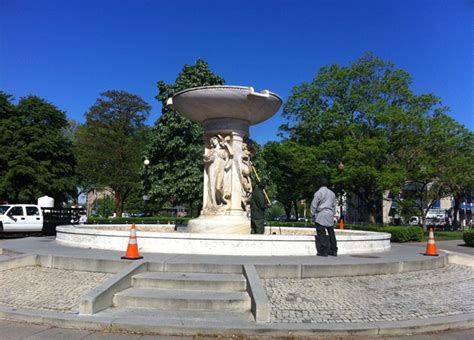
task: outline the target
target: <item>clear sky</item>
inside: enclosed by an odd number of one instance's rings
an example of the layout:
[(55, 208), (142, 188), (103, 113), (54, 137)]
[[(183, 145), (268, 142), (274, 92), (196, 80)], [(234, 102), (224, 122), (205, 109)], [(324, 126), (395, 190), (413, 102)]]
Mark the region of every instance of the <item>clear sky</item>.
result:
[[(311, 80), (322, 66), (334, 63), (346, 65), (360, 57), (366, 51), (372, 51), (378, 56), (409, 72), (414, 79), (412, 88), (417, 93), (433, 92), (451, 109), (451, 115), (458, 121), (474, 131), (473, 85), (474, 81), (473, 62), (474, 0), (374, 0), (335, 1), (236, 0), (232, 1), (216, 0), (171, 1), (147, 0), (0, 0), (0, 89), (18, 98), (31, 94), (45, 98), (66, 112), (68, 117), (83, 122), (85, 113), (103, 91), (111, 89), (125, 90), (143, 97), (153, 108), (148, 124), (154, 124), (162, 108), (154, 98), (157, 93), (156, 83), (159, 79), (171, 84), (185, 64), (193, 64), (199, 58), (206, 60), (212, 71), (223, 77), (227, 84), (253, 86), (257, 91), (267, 89), (277, 93), (285, 100), (290, 95), (292, 87)], [(277, 139), (278, 128), (284, 121), (279, 112), (272, 118), (251, 128), (251, 137), (261, 143)]]

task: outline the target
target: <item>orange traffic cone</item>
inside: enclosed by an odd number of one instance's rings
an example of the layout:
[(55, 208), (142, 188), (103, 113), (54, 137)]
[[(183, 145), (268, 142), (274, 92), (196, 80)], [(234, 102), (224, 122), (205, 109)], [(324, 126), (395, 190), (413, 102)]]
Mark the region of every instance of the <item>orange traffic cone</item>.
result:
[(432, 256), (438, 256), (437, 249), (435, 242), (433, 229), (435, 229), (433, 227), (429, 227), (429, 234), (428, 241), (425, 254), (423, 255)]
[(344, 230), (344, 222), (343, 218), (341, 218), (339, 224), (339, 228), (340, 230)]
[(144, 257), (139, 255), (137, 241), (136, 232), (136, 228), (135, 224), (132, 224), (131, 229), (128, 246), (127, 249), (125, 256), (120, 257), (123, 259), (127, 259), (132, 260), (142, 259)]

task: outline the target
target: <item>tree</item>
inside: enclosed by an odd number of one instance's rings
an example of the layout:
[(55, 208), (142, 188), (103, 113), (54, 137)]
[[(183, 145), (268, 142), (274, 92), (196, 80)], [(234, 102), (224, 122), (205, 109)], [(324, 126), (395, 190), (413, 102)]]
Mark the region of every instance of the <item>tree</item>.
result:
[[(384, 190), (399, 191), (406, 177), (406, 171), (397, 162), (395, 156), (405, 143), (405, 138), (409, 138), (412, 128), (411, 119), (421, 119), (431, 113), (439, 104), (439, 99), (430, 94), (415, 96), (410, 88), (411, 78), (408, 73), (368, 53), (363, 56), (349, 67), (334, 65), (323, 67), (311, 82), (295, 87), (284, 108), (284, 115), (289, 121), (280, 128), (283, 136), (298, 143), (314, 147), (319, 159), (330, 169), (332, 182), (345, 191), (359, 197), (367, 205), (370, 223), (381, 222), (382, 199)], [(338, 171), (338, 166), (341, 162), (344, 166), (344, 171)]]
[(310, 146), (306, 146), (292, 141), (285, 141), (281, 142), (270, 142), (265, 145), (264, 152), (264, 157), (269, 170), (269, 175), (276, 188), (276, 199), (283, 204), (288, 220), (291, 215), (291, 210), (294, 208), (296, 219), (298, 216), (297, 201), (302, 199), (311, 200), (315, 190), (318, 186), (318, 179), (328, 174), (329, 169), (321, 160), (316, 152), (316, 148)]
[(454, 224), (457, 224), (457, 216), (461, 202), (469, 196), (474, 186), (474, 166), (472, 162), (474, 155), (474, 134), (441, 111), (437, 111), (432, 117), (427, 117), (411, 137), (412, 141), (409, 147), (400, 152), (398, 158), (400, 162), (407, 169), (407, 180), (401, 195), (403, 199), (411, 201), (419, 210), (422, 216), (423, 226), (426, 227), (426, 213), (442, 198), (452, 196), (454, 200)]
[(156, 97), (163, 105), (162, 114), (154, 126), (151, 143), (147, 146), (145, 154), (150, 161), (150, 165), (142, 171), (142, 178), (147, 179), (144, 186), (145, 192), (150, 195), (152, 200), (156, 200), (162, 203), (167, 202), (174, 204), (188, 204), (192, 211), (194, 203), (202, 201), (203, 169), (202, 157), (204, 146), (201, 126), (191, 121), (182, 115), (166, 106), (166, 101), (176, 93), (183, 90), (194, 87), (212, 85), (222, 85), (225, 80), (209, 70), (208, 65), (204, 60), (198, 59), (195, 65), (185, 65), (173, 84), (167, 84), (163, 81), (158, 82), (159, 93)]
[(71, 142), (64, 136), (64, 131), (68, 124), (64, 112), (45, 100), (35, 96), (22, 97), (16, 106), (12, 104), (12, 97), (2, 92), (0, 92), (0, 146), (2, 150), (0, 157), (0, 197), (11, 202), (20, 203), (34, 203), (39, 196), (48, 195), (54, 198), (58, 204), (65, 201), (74, 194), (76, 185), (75, 168), (76, 163)]
[(146, 143), (147, 131), (145, 121), (151, 108), (141, 97), (124, 91), (108, 91), (101, 94), (101, 96), (89, 110), (86, 114), (86, 122), (78, 129), (76, 137), (76, 147), (78, 158), (78, 168), (86, 183), (90, 183), (96, 188), (100, 188), (112, 191), (115, 201), (115, 211), (118, 218), (122, 216), (124, 203), (133, 190), (139, 190), (140, 182), (140, 171), (142, 163), (142, 152)]

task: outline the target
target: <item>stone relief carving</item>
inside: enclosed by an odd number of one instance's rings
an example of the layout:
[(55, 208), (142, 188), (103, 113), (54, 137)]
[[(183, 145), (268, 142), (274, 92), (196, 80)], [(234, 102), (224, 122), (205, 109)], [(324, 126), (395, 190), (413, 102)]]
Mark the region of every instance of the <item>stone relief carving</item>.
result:
[(220, 134), (209, 138), (209, 145), (205, 148), (205, 152), (203, 158), (205, 170), (205, 179), (207, 182), (207, 192), (204, 194), (207, 195), (207, 201), (206, 205), (203, 209), (204, 212), (208, 214), (216, 213), (230, 208), (230, 203), (232, 188), (232, 174), (233, 152), (230, 143), (231, 139), (230, 135), (224, 138)]
[(243, 210), (247, 210), (250, 201), (252, 190), (251, 175), (251, 171), (252, 164), (250, 158), (251, 154), (247, 144), (244, 141), (242, 144), (242, 156), (241, 177), (242, 193), (241, 204)]

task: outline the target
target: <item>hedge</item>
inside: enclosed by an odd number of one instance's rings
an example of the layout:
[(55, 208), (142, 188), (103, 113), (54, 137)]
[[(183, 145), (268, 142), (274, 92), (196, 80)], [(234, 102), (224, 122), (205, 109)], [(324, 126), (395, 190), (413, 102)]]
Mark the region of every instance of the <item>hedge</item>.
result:
[(468, 230), (463, 232), (463, 239), (466, 245), (470, 247), (474, 247), (474, 230)]
[(140, 224), (167, 224), (168, 222), (174, 224), (185, 225), (192, 218), (188, 217), (184, 217), (176, 218), (169, 216), (154, 216), (152, 217), (129, 217), (113, 218), (109, 218), (89, 217), (87, 223), (90, 224), (129, 224), (133, 223)]
[(314, 227), (314, 224), (310, 222), (300, 221), (266, 221), (266, 225), (271, 226), (290, 227)]
[(422, 241), (423, 235), (423, 228), (416, 226), (406, 227), (408, 226), (390, 226), (364, 225), (349, 225), (348, 228), (355, 230), (361, 230), (379, 232), (385, 232), (391, 234), (391, 241), (400, 243), (409, 242), (418, 242)]
[[(385, 232), (391, 234), (391, 241), (400, 243), (409, 242), (421, 242), (423, 238), (423, 228), (416, 226), (392, 226), (370, 225), (360, 225), (346, 224), (344, 228), (348, 229), (365, 231), (380, 232)], [(314, 225), (309, 222), (284, 222), (268, 221), (267, 225), (275, 226), (298, 227), (314, 227)], [(335, 227), (337, 228), (337, 224)]]
[(405, 242), (421, 242), (423, 238), (423, 234), (424, 232), (422, 227), (414, 226), (416, 227), (401, 227), (390, 226), (382, 229), (391, 234), (391, 241), (394, 242), (404, 243)]

